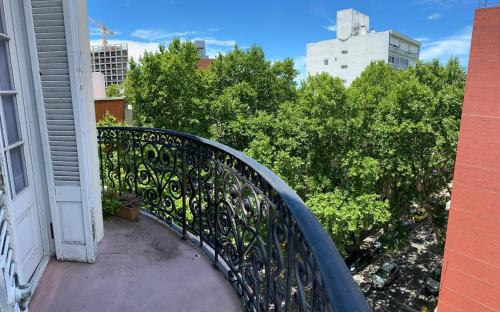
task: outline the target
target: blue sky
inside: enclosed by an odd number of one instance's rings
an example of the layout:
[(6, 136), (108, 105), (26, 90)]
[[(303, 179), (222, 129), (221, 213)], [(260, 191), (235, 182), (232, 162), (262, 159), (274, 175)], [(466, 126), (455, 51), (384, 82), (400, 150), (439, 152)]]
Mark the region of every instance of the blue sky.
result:
[[(128, 42), (131, 55), (136, 57), (146, 50), (156, 50), (159, 43), (168, 43), (174, 36), (185, 40), (206, 39), (208, 54), (212, 56), (229, 51), (236, 44), (244, 48), (256, 44), (263, 48), (268, 59), (276, 60), (288, 57), (295, 59), (297, 68), (303, 74), (305, 70), (306, 43), (335, 38), (335, 27), (336, 11), (348, 8), (353, 8), (370, 16), (370, 26), (378, 31), (393, 29), (422, 41), (421, 58), (425, 60), (436, 58), (445, 61), (451, 56), (459, 56), (463, 66), (467, 65), (474, 10), (478, 7), (478, 0), (361, 0), (355, 1), (335, 0), (149, 0), (133, 1), (123, 0), (88, 0), (89, 16), (109, 27), (116, 34), (107, 39), (110, 43), (119, 42)], [(90, 34), (91, 44), (100, 44), (100, 31), (90, 24)]]

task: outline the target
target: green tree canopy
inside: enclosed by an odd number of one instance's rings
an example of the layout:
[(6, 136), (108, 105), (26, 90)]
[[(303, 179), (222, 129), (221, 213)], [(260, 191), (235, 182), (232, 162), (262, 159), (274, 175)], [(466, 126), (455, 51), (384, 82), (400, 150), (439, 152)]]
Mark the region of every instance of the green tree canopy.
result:
[(452, 177), (465, 79), (465, 72), (456, 58), (443, 65), (437, 61), (417, 62), (416, 66), (400, 71), (383, 62), (374, 62), (347, 88), (340, 79), (324, 74), (307, 77), (298, 87), (295, 81), (298, 74), (291, 59), (273, 62), (266, 60), (263, 50), (255, 45), (246, 50), (236, 47), (225, 55), (219, 55), (208, 70), (199, 70), (196, 47), (191, 43), (175, 39), (168, 47), (160, 46), (159, 52), (147, 53), (136, 62), (132, 60), (125, 84), (125, 94), (129, 103), (133, 105), (136, 124), (177, 130), (208, 137), (243, 151), (270, 168), (288, 183), (307, 203), (333, 237), (341, 250), (347, 251), (355, 247), (371, 230), (398, 222), (415, 204), (426, 209), (433, 215), (442, 205), (447, 189)]
[(201, 74), (197, 67), (198, 60), (197, 49), (191, 42), (182, 42), (178, 39), (174, 39), (167, 48), (161, 45), (158, 52), (147, 52), (136, 62), (132, 59), (130, 63), (130, 69), (127, 74), (125, 92), (127, 100), (133, 107), (137, 122), (141, 124), (193, 133), (205, 134), (203, 121), (205, 112), (201, 104), (203, 93)]

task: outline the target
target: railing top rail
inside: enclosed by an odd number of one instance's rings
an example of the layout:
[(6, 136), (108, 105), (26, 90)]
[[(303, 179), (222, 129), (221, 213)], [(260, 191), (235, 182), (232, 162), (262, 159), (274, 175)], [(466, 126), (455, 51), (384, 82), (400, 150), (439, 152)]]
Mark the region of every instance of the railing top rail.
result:
[(355, 282), (331, 238), (310, 210), (299, 196), (280, 178), (272, 171), (265, 166), (241, 152), (223, 144), (191, 134), (166, 129), (156, 128), (118, 127), (98, 127), (98, 129), (107, 129), (121, 131), (161, 133), (197, 142), (212, 147), (230, 155), (248, 166), (264, 179), (276, 192), (287, 206), (301, 230), (303, 235), (311, 250), (324, 283), (327, 294), (334, 311), (372, 311), (364, 296)]

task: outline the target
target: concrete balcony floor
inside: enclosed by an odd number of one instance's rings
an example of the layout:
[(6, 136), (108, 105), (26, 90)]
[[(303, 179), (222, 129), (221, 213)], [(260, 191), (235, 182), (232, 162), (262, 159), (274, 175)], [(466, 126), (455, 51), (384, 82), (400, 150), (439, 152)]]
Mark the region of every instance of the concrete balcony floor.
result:
[(31, 312), (77, 312), (90, 311), (94, 312), (107, 311), (201, 311), (241, 311), (240, 301), (224, 277), (222, 273), (215, 269), (202, 251), (187, 240), (182, 240), (176, 233), (146, 216), (140, 216), (140, 222), (132, 222), (116, 218), (105, 222), (105, 236), (99, 247), (97, 261), (93, 264), (86, 264), (71, 262), (61, 262), (51, 259), (35, 292), (29, 307)]

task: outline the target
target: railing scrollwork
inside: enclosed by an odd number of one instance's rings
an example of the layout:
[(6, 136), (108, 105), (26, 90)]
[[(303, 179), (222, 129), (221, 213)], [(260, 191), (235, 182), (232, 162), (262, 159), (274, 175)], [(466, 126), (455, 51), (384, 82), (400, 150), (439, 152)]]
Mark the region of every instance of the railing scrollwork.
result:
[(122, 127), (104, 127), (98, 129), (101, 181), (103, 186), (121, 193), (134, 192), (142, 197), (142, 210), (170, 225), (184, 236), (195, 240), (224, 274), (241, 300), (245, 311), (371, 311), (330, 238), (300, 198), (280, 179), (268, 169), (249, 157), (222, 144), (191, 135), (163, 129), (149, 129)]

